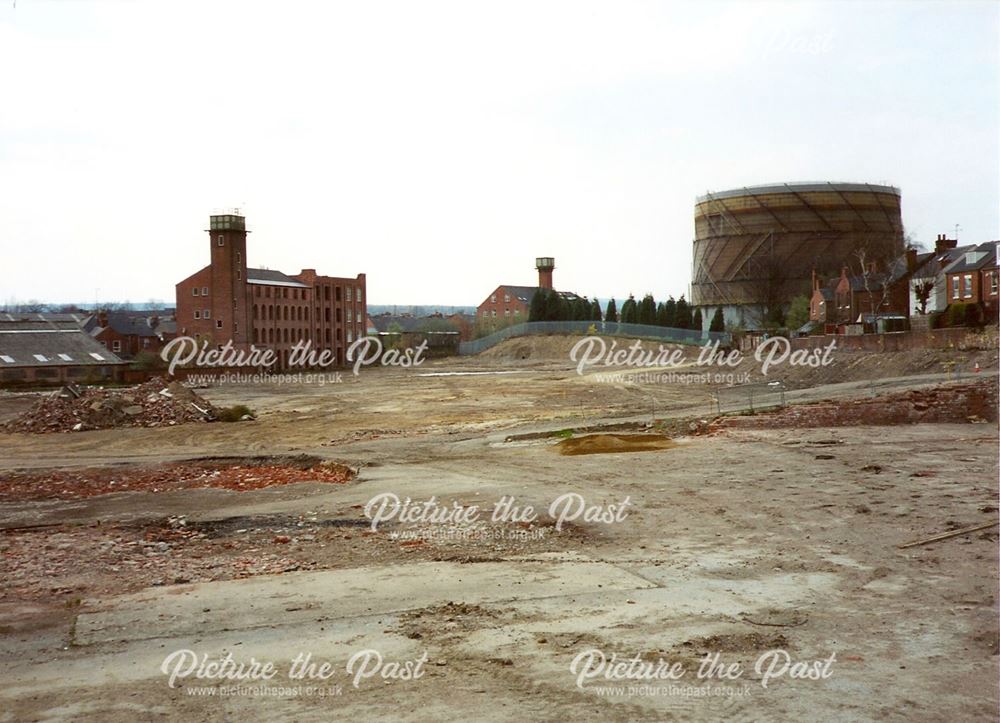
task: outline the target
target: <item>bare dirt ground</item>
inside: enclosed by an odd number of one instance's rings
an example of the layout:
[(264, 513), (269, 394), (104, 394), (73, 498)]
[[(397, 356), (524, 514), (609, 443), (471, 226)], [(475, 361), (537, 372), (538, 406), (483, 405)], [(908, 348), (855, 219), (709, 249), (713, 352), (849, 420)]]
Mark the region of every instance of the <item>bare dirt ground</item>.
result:
[[(4, 682), (0, 720), (302, 720), (357, 719), (460, 720), (651, 719), (996, 720), (998, 703), (997, 526), (902, 550), (904, 543), (997, 521), (997, 415), (962, 414), (970, 398), (995, 388), (996, 350), (838, 356), (832, 368), (786, 373), (793, 408), (714, 424), (713, 385), (655, 383), (577, 374), (566, 356), (573, 339), (533, 338), (510, 341), (478, 357), (442, 360), (409, 370), (368, 369), (333, 384), (301, 383), (219, 386), (198, 391), (215, 405), (246, 404), (259, 413), (256, 421), (46, 434), (0, 434), (0, 640)], [(184, 648), (213, 659), (274, 661), (279, 671), (268, 689), (231, 690), (239, 681), (186, 677), (170, 688), (164, 657)], [(364, 505), (384, 493), (487, 509), (478, 522), (385, 522), (372, 531)], [(579, 685), (571, 664), (589, 649), (640, 665), (677, 664), (688, 672), (679, 680), (592, 677)], [(386, 663), (426, 659), (417, 679), (382, 678), (389, 666), (355, 684), (345, 664), (363, 649), (377, 650)], [(822, 680), (767, 676), (753, 665), (773, 649), (806, 663), (834, 658)], [(566, 493), (620, 515), (555, 523), (549, 505)], [(333, 666), (326, 681), (292, 679), (288, 665), (300, 652)], [(700, 661), (717, 653), (720, 663), (742, 665), (738, 680), (697, 679)], [(488, 511), (504, 497), (516, 508), (535, 507), (538, 519), (492, 522)], [(34, 400), (28, 395), (2, 395), (0, 421), (14, 417)], [(927, 400), (949, 413), (905, 425)], [(872, 393), (879, 410), (906, 410), (869, 416)], [(973, 386), (964, 395), (936, 390)]]

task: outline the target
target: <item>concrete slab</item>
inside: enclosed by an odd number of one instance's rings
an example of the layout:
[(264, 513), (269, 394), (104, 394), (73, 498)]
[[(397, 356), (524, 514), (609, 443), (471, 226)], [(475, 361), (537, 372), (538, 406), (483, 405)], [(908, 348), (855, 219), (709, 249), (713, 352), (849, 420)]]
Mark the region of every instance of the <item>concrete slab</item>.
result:
[(249, 629), (266, 625), (291, 625), (319, 619), (332, 620), (414, 609), (452, 601), (479, 603), (563, 596), (603, 590), (630, 590), (653, 587), (653, 583), (610, 564), (597, 562), (538, 562), (516, 561), (467, 564), (448, 562), (428, 562), (370, 568), (264, 576), (250, 579), (146, 589), (136, 594), (86, 604), (93, 612), (82, 611), (77, 620), (74, 641), (78, 646), (117, 640), (137, 640), (218, 631)]

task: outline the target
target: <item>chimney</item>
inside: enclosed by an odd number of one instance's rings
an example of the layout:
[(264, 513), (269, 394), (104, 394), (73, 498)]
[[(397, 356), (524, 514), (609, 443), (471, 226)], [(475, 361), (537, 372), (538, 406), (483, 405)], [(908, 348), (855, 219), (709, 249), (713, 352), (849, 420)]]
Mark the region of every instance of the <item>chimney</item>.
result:
[(815, 292), (820, 286), (820, 282), (819, 278), (816, 273), (815, 268), (812, 271), (812, 288)]
[(947, 239), (945, 234), (938, 234), (935, 244), (935, 253), (941, 253), (947, 250), (956, 248), (957, 244), (957, 239)]
[(906, 264), (907, 270), (910, 274), (916, 269), (917, 261), (917, 250), (912, 248), (906, 250)]
[(98, 323), (99, 327), (104, 328), (108, 327), (108, 316), (106, 310), (102, 310), (98, 312)]
[(553, 289), (553, 273), (555, 266), (553, 257), (536, 257), (536, 267), (539, 276), (538, 281), (538, 287), (546, 289)]

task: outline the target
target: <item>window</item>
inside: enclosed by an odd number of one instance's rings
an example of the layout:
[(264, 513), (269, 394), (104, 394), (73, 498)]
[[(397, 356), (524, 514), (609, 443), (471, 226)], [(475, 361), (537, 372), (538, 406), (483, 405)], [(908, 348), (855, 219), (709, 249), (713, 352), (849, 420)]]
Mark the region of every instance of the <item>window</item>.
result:
[(490, 298), (490, 302), (492, 303), (496, 303), (497, 297), (497, 295), (496, 294), (492, 294)]
[(121, 341), (119, 340), (114, 340), (112, 343), (112, 351), (115, 352), (120, 352), (121, 350)]
[(356, 323), (360, 323), (361, 321), (361, 316), (360, 312), (357, 312), (356, 315)]
[(44, 355), (40, 354), (35, 354), (33, 355), (36, 360), (40, 362), (46, 362), (49, 360)]
[(491, 314), (494, 319), (497, 316), (496, 311), (495, 309), (491, 311)]
[(998, 277), (997, 272), (990, 272), (990, 291), (992, 295), (997, 295), (998, 291)]
[(346, 301), (349, 302), (352, 300), (352, 291), (351, 287), (346, 287)]
[(148, 338), (144, 338), (143, 341), (143, 348), (148, 348), (149, 346), (149, 340)]
[(362, 301), (362, 291), (360, 287), (356, 287), (356, 299), (359, 303), (360, 302)]
[(216, 320), (216, 328), (218, 329), (222, 329), (223, 325), (223, 324), (222, 320)]
[(202, 287), (202, 296), (208, 296), (209, 294), (209, 292), (208, 287)]
[(973, 296), (972, 279), (972, 274), (964, 274), (964, 296), (968, 298)]
[(101, 361), (105, 361), (105, 358), (99, 353), (92, 352), (91, 351), (90, 356), (96, 360)]
[(201, 313), (199, 310), (195, 310), (194, 313), (194, 319), (198, 320), (199, 319), (201, 318)]
[(353, 332), (349, 329), (347, 332), (347, 342), (349, 343), (353, 341)]
[(241, 263), (241, 252), (237, 251), (236, 254), (236, 259), (237, 263)]
[(203, 319), (207, 319), (211, 318), (211, 314), (209, 309), (204, 309), (202, 315)]
[(508, 303), (510, 302), (510, 298), (509, 294), (504, 294), (504, 303)]
[(237, 275), (236, 276), (237, 280), (242, 280), (242, 275), (241, 270), (238, 269), (237, 271)]
[(234, 322), (233, 331), (234, 334), (237, 334), (239, 330), (238, 329), (238, 322)]
[(959, 285), (960, 277), (956, 276), (952, 277), (953, 299), (960, 299), (960, 290)]
[(505, 309), (505, 316), (509, 317), (510, 315), (510, 311), (509, 309)]
[(217, 238), (217, 245), (220, 247), (224, 246), (224, 236), (220, 235)]
[(193, 296), (197, 296), (199, 295), (199, 291), (197, 287), (196, 287), (192, 289), (192, 294)]
[(6, 363), (15, 363), (15, 362), (14, 358), (13, 358), (8, 355), (0, 355), (0, 360), (1, 360)]

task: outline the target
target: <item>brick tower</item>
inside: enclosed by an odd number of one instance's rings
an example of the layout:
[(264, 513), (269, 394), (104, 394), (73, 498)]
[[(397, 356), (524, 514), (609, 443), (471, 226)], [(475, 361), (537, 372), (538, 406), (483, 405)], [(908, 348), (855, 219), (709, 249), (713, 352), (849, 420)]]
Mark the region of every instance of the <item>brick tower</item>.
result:
[(212, 338), (219, 345), (231, 340), (234, 346), (246, 346), (251, 332), (247, 298), (246, 231), (245, 217), (239, 215), (211, 215), (209, 230), (211, 249), (211, 302)]
[(538, 272), (538, 285), (540, 288), (553, 289), (553, 273), (555, 266), (553, 257), (538, 257), (536, 260), (536, 268)]

